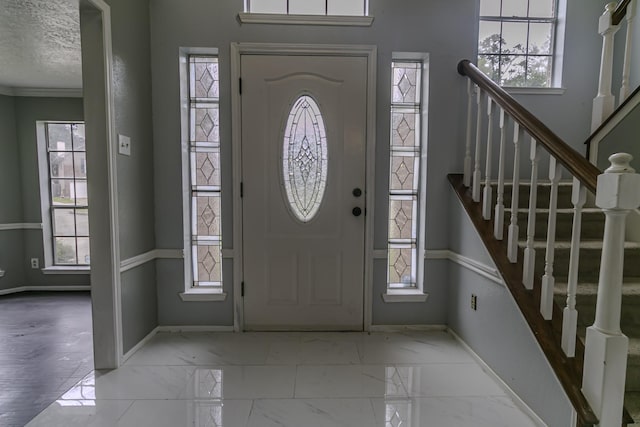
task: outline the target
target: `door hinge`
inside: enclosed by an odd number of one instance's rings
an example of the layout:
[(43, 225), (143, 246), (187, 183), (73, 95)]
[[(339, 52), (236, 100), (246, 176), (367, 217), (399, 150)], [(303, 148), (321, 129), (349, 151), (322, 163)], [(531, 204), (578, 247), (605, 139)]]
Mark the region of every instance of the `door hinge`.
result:
[(242, 95), (242, 78), (239, 78), (239, 94)]
[(243, 188), (243, 182), (241, 182), (240, 185), (240, 197), (243, 198), (244, 191)]
[(243, 282), (241, 282), (241, 296), (244, 297), (245, 291), (245, 283)]

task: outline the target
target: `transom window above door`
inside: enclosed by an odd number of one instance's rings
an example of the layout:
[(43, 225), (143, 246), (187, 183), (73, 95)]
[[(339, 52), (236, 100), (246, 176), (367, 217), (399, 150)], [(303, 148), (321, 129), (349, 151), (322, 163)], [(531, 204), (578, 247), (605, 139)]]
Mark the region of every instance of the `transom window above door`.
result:
[(245, 12), (250, 13), (282, 14), (286, 15), (314, 15), (337, 16), (368, 16), (368, 0), (245, 0)]

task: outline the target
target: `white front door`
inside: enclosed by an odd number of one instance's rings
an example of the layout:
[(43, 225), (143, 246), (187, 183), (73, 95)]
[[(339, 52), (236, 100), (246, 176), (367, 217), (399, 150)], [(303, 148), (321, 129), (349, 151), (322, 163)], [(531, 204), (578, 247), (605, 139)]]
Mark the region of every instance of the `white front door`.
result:
[(244, 324), (246, 330), (363, 330), (365, 167), (367, 104), (367, 58), (343, 56), (243, 55), (241, 59), (241, 75), (243, 210)]

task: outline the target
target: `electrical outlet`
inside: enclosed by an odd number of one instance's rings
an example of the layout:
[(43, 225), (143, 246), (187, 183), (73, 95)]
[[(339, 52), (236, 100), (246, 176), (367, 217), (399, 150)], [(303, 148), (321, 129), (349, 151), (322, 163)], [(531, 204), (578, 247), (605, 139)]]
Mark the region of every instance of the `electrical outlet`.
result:
[(0, 269), (0, 278), (1, 278), (5, 275), (5, 271)]
[(477, 310), (477, 295), (473, 294), (471, 296), (471, 309), (475, 311)]
[(31, 268), (34, 269), (38, 269), (39, 267), (39, 259), (37, 258), (31, 258)]

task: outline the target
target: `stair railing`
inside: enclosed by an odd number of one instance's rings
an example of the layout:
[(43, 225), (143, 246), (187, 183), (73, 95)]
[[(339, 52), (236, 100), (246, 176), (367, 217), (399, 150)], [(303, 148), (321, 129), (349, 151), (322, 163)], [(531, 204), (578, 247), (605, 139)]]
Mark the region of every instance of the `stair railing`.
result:
[[(573, 180), (572, 200), (574, 211), (570, 256), (568, 270), (567, 300), (562, 312), (562, 336), (559, 342), (567, 358), (576, 357), (578, 314), (575, 301), (578, 278), (581, 215), (587, 191), (596, 194), (596, 205), (605, 212), (605, 227), (599, 280), (595, 323), (587, 329), (581, 390), (564, 372), (561, 364), (552, 364), (576, 412), (580, 425), (622, 426), (623, 400), (628, 348), (628, 339), (620, 330), (625, 217), (629, 211), (640, 206), (640, 177), (629, 165), (630, 155), (622, 153), (612, 155), (610, 159), (612, 166), (603, 173), (567, 144), (468, 60), (458, 63), (458, 73), (469, 78), (467, 91), (469, 96), (463, 182), (472, 192), (474, 202), (481, 203), (483, 218), (494, 222), (494, 238), (501, 241), (504, 237), (504, 189), (506, 169), (512, 164), (512, 192), (506, 256), (511, 264), (519, 262), (518, 257), (523, 257), (522, 287), (532, 292), (536, 283), (540, 286), (540, 316), (546, 320), (553, 320), (555, 230), (558, 186), (564, 170)], [(548, 153), (550, 194), (544, 274), (541, 279), (535, 277), (536, 252), (534, 246), (535, 227), (541, 148)], [(518, 247), (518, 208), (520, 151), (527, 138), (530, 142), (531, 180), (529, 199), (526, 246), (523, 253)], [(499, 115), (500, 138), (497, 183), (491, 180), (491, 169), (494, 108)], [(512, 162), (506, 159), (507, 136), (510, 123), (513, 130), (514, 156)], [(485, 163), (483, 197), (480, 201), (480, 190), (483, 173), (480, 166)], [(493, 184), (497, 190), (495, 208), (491, 209)], [(472, 129), (473, 115), (477, 116), (476, 128)], [(488, 106), (486, 113), (482, 109), (483, 104)], [(486, 140), (483, 134), (486, 122)]]
[(619, 29), (622, 21), (626, 18), (627, 28), (624, 50), (624, 60), (622, 78), (618, 104), (622, 104), (631, 93), (630, 82), (630, 75), (634, 20), (636, 11), (636, 0), (621, 0), (620, 3), (612, 2), (605, 5), (605, 10), (598, 23), (598, 31), (603, 40), (598, 90), (597, 95), (594, 99), (593, 104), (591, 130), (593, 132), (613, 113), (615, 106), (615, 97), (612, 92), (612, 82), (615, 42), (614, 36)]

